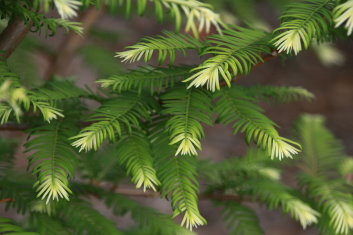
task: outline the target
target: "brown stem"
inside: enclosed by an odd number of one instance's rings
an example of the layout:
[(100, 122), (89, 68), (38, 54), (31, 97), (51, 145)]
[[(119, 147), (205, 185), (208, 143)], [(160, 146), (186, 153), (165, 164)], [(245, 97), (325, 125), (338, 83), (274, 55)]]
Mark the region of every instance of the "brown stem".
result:
[[(253, 202), (253, 200), (249, 197), (245, 197), (237, 195), (228, 194), (216, 193), (204, 193), (199, 195), (199, 200), (213, 200), (222, 201), (227, 202), (225, 201), (244, 202)], [(161, 198), (161, 194), (157, 192), (149, 191), (145, 192), (133, 189), (128, 189), (118, 188), (114, 187), (117, 186), (114, 184), (110, 191), (115, 193), (129, 197), (133, 197), (154, 198)], [(0, 203), (13, 202), (15, 201), (15, 199), (9, 198), (3, 198), (5, 199), (0, 199)], [(95, 186), (99, 187), (100, 182), (95, 180), (91, 179), (89, 183)]]
[[(199, 195), (199, 200), (208, 200), (227, 201), (231, 201), (242, 202), (246, 201), (247, 202), (252, 202), (251, 198), (239, 196), (240, 195), (220, 194), (215, 193), (211, 194), (207, 194), (205, 193)], [(113, 192), (126, 196), (138, 197), (151, 198), (159, 198), (161, 197), (160, 193), (156, 192), (149, 191), (145, 192), (132, 189), (122, 189), (118, 188)]]
[(108, 190), (111, 192), (115, 192), (118, 188), (119, 184), (118, 186), (118, 183), (113, 183), (115, 184), (112, 184), (111, 188)]
[(9, 198), (3, 198), (5, 199), (0, 199), (0, 203), (13, 202), (15, 202), (15, 199)]
[(26, 35), (29, 31), (33, 24), (33, 23), (34, 22), (30, 21), (25, 24), (23, 20), (16, 18), (12, 18), (9, 22), (7, 26), (0, 35), (0, 59), (7, 59), (13, 52), (22, 41)]
[(117, 193), (126, 196), (138, 197), (151, 198), (159, 198), (161, 197), (160, 193), (151, 191), (147, 191), (145, 192), (137, 190), (131, 189), (126, 189), (118, 188), (114, 191), (112, 192)]
[[(199, 200), (214, 200), (226, 202), (226, 201), (241, 202), (252, 202), (253, 200), (249, 197), (243, 197), (238, 195), (218, 194), (202, 194), (199, 196)], [(133, 197), (154, 198), (159, 198), (161, 197), (160, 193), (156, 192), (145, 192), (136, 190), (128, 189), (116, 189), (116, 190), (112, 192), (129, 197)], [(15, 199), (9, 198), (3, 198), (5, 199), (0, 199), (0, 203), (13, 202), (15, 201)]]
[(23, 131), (30, 128), (30, 127), (24, 124), (11, 123), (7, 123), (9, 124), (0, 125), (0, 131)]
[(243, 202), (252, 202), (253, 200), (249, 197), (243, 197), (238, 195), (224, 194), (202, 194), (204, 195), (200, 195), (199, 198), (201, 200), (209, 200), (226, 201)]
[(74, 32), (70, 31), (59, 47), (58, 54), (54, 58), (45, 76), (44, 80), (50, 80), (54, 74), (61, 75), (67, 75), (65, 73), (66, 69), (71, 62), (72, 58), (75, 53), (85, 41), (85, 37), (84, 37), (91, 28), (96, 20), (99, 18), (104, 11), (104, 4), (98, 9), (94, 6), (92, 6), (80, 15), (79, 20), (82, 24), (83, 30), (83, 35), (79, 35)]

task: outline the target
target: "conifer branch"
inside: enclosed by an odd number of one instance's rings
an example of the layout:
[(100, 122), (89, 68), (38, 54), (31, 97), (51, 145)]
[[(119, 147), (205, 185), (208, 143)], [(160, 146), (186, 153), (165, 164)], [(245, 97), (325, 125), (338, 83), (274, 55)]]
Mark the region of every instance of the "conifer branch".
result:
[[(280, 56), (280, 52), (279, 54), (277, 50), (275, 50), (269, 55), (265, 55), (267, 56), (262, 57), (262, 61), (261, 61), (253, 66), (252, 69), (252, 71), (258, 67), (276, 58)], [(241, 79), (244, 76), (240, 75), (232, 79), (231, 83), (235, 83)], [(227, 86), (227, 82), (224, 80), (220, 82), (220, 86), (223, 87)]]
[(31, 128), (27, 125), (14, 123), (6, 123), (8, 124), (0, 125), (0, 131), (24, 131), (29, 128)]
[[(226, 201), (241, 202), (250, 202), (254, 201), (249, 197), (246, 197), (237, 195), (229, 194), (214, 193), (210, 194), (208, 193), (204, 193), (199, 195), (199, 200), (214, 200), (228, 202)], [(111, 192), (130, 197), (152, 198), (161, 198), (161, 194), (157, 192), (151, 191), (144, 191), (132, 189), (117, 188)], [(5, 199), (0, 199), (0, 203), (15, 202), (15, 199), (11, 198), (3, 198)]]
[[(254, 201), (250, 198), (232, 194), (214, 193), (203, 193), (199, 195), (199, 200), (209, 200), (226, 201), (245, 202), (249, 202)], [(137, 197), (148, 198), (161, 198), (161, 197), (160, 193), (152, 191), (147, 191), (145, 192), (140, 190), (130, 189), (117, 188), (114, 192), (125, 196)]]

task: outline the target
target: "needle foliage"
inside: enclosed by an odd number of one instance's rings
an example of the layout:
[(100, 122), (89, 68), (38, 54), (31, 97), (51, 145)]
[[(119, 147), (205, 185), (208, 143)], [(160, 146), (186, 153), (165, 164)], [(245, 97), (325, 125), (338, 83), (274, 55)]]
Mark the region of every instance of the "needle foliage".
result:
[[(327, 0), (284, 1), (270, 0), (270, 5), (281, 13), (277, 26), (272, 31), (268, 23), (255, 13), (256, 1), (235, 1), (161, 0), (1, 0), (0, 7), (1, 24), (5, 27), (0, 35), (0, 129), (24, 131), (26, 137), (15, 141), (11, 135), (0, 135), (0, 203), (22, 215), (24, 220), (18, 221), (8, 218), (0, 218), (0, 234), (193, 234), (193, 229), (207, 224), (207, 216), (200, 207), (199, 200), (210, 200), (219, 209), (230, 234), (256, 235), (265, 233), (251, 204), (257, 203), (271, 210), (277, 210), (296, 221), (304, 229), (314, 225), (323, 234), (336, 235), (353, 234), (353, 203), (351, 175), (353, 171), (353, 160), (345, 154), (343, 146), (325, 126), (324, 117), (304, 114), (294, 125), (295, 134), (285, 137), (277, 124), (266, 115), (267, 106), (272, 104), (313, 100), (314, 96), (309, 90), (299, 87), (264, 85), (241, 85), (235, 77), (248, 75), (255, 67), (273, 58), (295, 56), (305, 49), (351, 35), (353, 28), (353, 1)], [(176, 32), (164, 31), (159, 35), (143, 37), (136, 43), (117, 53), (98, 46), (88, 45), (81, 52), (86, 64), (101, 74), (90, 87), (66, 77), (52, 76), (37, 84), (25, 82), (22, 69), (15, 66), (7, 58), (8, 48), (3, 46), (9, 29), (18, 21), (27, 26), (26, 30), (48, 37), (55, 36), (61, 31), (69, 31), (69, 38), (96, 36), (89, 43), (113, 41), (121, 36), (111, 32), (102, 32), (95, 28), (90, 31), (82, 28), (87, 25), (71, 20), (80, 14), (82, 19), (95, 8), (107, 10), (112, 14), (125, 14), (153, 15), (166, 24), (171, 18)], [(223, 161), (203, 160), (203, 150), (208, 148), (203, 140), (214, 125), (229, 125), (235, 135), (240, 134), (249, 148), (244, 156), (226, 156)], [(28, 38), (23, 42), (33, 50), (42, 51), (50, 63), (55, 63), (57, 52), (37, 38)], [(170, 212), (163, 213), (134, 199), (128, 195), (158, 198), (170, 204)], [(296, 186), (286, 185), (281, 172), (289, 166), (296, 169)], [(28, 158), (28, 170), (21, 170), (16, 160), (23, 151)], [(123, 70), (118, 61), (129, 63), (151, 63)], [(233, 17), (221, 17), (224, 10), (237, 12), (238, 25)], [(116, 217), (127, 216), (132, 220), (126, 226), (116, 222)], [(198, 64), (186, 64), (194, 57)]]

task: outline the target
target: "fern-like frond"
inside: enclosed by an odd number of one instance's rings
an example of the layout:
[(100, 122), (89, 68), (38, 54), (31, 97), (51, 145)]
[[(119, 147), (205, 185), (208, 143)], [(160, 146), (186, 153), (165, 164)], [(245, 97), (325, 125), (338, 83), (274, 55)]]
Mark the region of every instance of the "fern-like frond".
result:
[(43, 213), (34, 213), (32, 212), (30, 216), (29, 221), (32, 227), (33, 227), (41, 234), (62, 235), (69, 235), (71, 234), (68, 229), (69, 228), (65, 228), (63, 223), (57, 218), (48, 215)]
[(347, 30), (347, 34), (348, 36), (352, 34), (353, 30), (353, 2), (352, 0), (348, 0), (348, 1), (341, 4), (336, 7), (333, 12), (335, 25), (336, 28), (341, 26), (342, 24)]
[(300, 176), (299, 181), (301, 185), (306, 187), (309, 193), (310, 197), (318, 200), (319, 206), (323, 213), (321, 226), (322, 225), (324, 232), (326, 226), (328, 224), (334, 228), (335, 233), (340, 234), (351, 234), (353, 227), (353, 198), (351, 194), (344, 184), (344, 181), (340, 180), (330, 180), (305, 174)]
[(197, 155), (197, 150), (201, 150), (201, 144), (200, 140), (203, 138), (204, 134), (203, 128), (201, 122), (210, 125), (212, 124), (211, 115), (211, 96), (207, 91), (200, 89), (192, 88), (194, 89), (186, 89), (183, 85), (182, 87), (174, 88), (162, 96), (164, 110), (161, 113), (172, 115), (166, 124), (170, 134), (170, 145), (178, 144), (178, 148), (175, 155)]
[(120, 166), (118, 162), (119, 160), (116, 154), (116, 149), (112, 146), (105, 148), (103, 147), (98, 150), (100, 151), (93, 152), (89, 152), (85, 154), (80, 154), (80, 158), (78, 168), (79, 173), (80, 171), (80, 176), (84, 179), (101, 181), (108, 182), (115, 182), (113, 183), (119, 182), (127, 177), (126, 172), (124, 168)]
[(170, 198), (174, 217), (183, 214), (182, 225), (184, 225), (190, 229), (206, 224), (206, 220), (201, 215), (198, 208), (198, 187), (199, 185), (196, 178), (197, 176), (197, 162), (195, 156), (174, 156), (176, 150), (175, 146), (169, 145), (168, 133), (166, 133), (164, 128), (167, 121), (163, 118), (156, 118), (152, 123), (149, 129), (149, 136), (154, 158), (156, 159), (157, 175), (161, 183), (160, 191), (162, 196)]
[(22, 105), (26, 107), (27, 109), (29, 106), (29, 99), (28, 97), (25, 89), (21, 87), (11, 87), (11, 82), (7, 81), (6, 81), (1, 85), (0, 90), (0, 102), (3, 102), (2, 104), (0, 103), (0, 110), (1, 124), (2, 124), (6, 123), (9, 119), (12, 113), (13, 113), (18, 123), (19, 121), (20, 123), (20, 117), (21, 117), (23, 113), (21, 107)]
[(31, 226), (35, 227), (37, 231), (41, 234), (62, 235), (71, 235), (72, 233), (69, 229), (64, 227), (64, 224), (58, 219), (60, 218), (54, 218), (50, 216), (46, 215), (42, 213), (31, 213), (30, 221), (31, 225)]
[(285, 157), (291, 158), (299, 152), (300, 152), (300, 145), (295, 142), (280, 136), (276, 129), (276, 124), (265, 116), (262, 109), (254, 103), (255, 100), (239, 90), (234, 88), (225, 88), (215, 95), (219, 98), (215, 108), (215, 109), (219, 116), (218, 121), (225, 124), (233, 123), (234, 133), (240, 132), (245, 133), (247, 143), (253, 142), (259, 147), (267, 151), (268, 155), (272, 158), (276, 158), (281, 159)]
[[(53, 100), (56, 94), (52, 93), (44, 98), (39, 94), (34, 91), (29, 91), (22, 87), (19, 81), (19, 76), (11, 72), (8, 67), (5, 61), (0, 61), (0, 95), (0, 111), (1, 125), (7, 122), (11, 115), (13, 113), (18, 122), (22, 113), (22, 106), (27, 112), (32, 106), (34, 113), (37, 109), (42, 113), (44, 120), (49, 122), (53, 119), (56, 119), (63, 116), (60, 109), (55, 108), (50, 102), (53, 96)], [(65, 92), (62, 94), (67, 95), (67, 93)]]
[(35, 9), (39, 9), (41, 5), (43, 12), (48, 12), (49, 10), (49, 5), (54, 4), (58, 12), (62, 19), (68, 19), (77, 16), (77, 12), (78, 8), (82, 5), (82, 2), (78, 0), (34, 0), (33, 2)]
[(58, 119), (60, 117), (64, 117), (61, 110), (52, 106), (47, 100), (38, 100), (36, 96), (31, 95), (30, 98), (30, 102), (33, 107), (33, 111), (39, 110), (42, 115), (44, 120), (49, 122), (54, 119)]
[(221, 88), (219, 79), (223, 78), (230, 87), (231, 79), (240, 74), (245, 74), (249, 72), (254, 65), (263, 60), (261, 55), (271, 53), (271, 49), (267, 42), (268, 34), (259, 30), (242, 28), (243, 27), (233, 27), (233, 28), (223, 31), (223, 35), (213, 35), (207, 40), (207, 44), (212, 44), (204, 50), (203, 54), (212, 54), (212, 57), (208, 59), (199, 66), (192, 70), (196, 73), (184, 81), (186, 82), (191, 81), (189, 87), (195, 86), (196, 87), (207, 85), (207, 89), (214, 91)]
[(304, 173), (300, 174), (298, 178), (299, 185), (305, 190), (307, 195), (315, 201), (322, 214), (319, 225), (323, 233), (328, 234), (351, 234), (353, 230), (353, 198), (351, 194), (351, 190), (346, 182), (340, 174), (340, 168), (343, 163), (347, 164), (347, 169), (349, 169), (351, 164), (345, 156), (341, 142), (335, 138), (333, 134), (324, 126), (325, 121), (322, 116), (306, 114), (302, 116), (296, 124), (297, 137), (303, 145), (301, 169)]
[[(155, 12), (156, 18), (160, 21), (162, 21), (164, 17), (164, 10), (166, 10), (171, 16), (175, 18), (176, 31), (179, 31), (183, 20), (183, 15), (185, 15), (186, 21), (185, 31), (192, 31), (195, 37), (198, 37), (199, 33), (203, 31), (209, 32), (213, 25), (219, 32), (221, 26), (226, 27), (222, 21), (219, 14), (215, 13), (212, 9), (211, 5), (201, 2), (197, 0), (138, 0), (136, 2), (137, 6), (135, 7), (140, 15), (145, 12), (148, 1), (149, 2), (155, 5)], [(132, 8), (132, 0), (119, 0), (118, 2), (114, 1), (106, 1), (106, 5), (110, 6), (112, 10), (118, 8), (116, 7), (121, 6), (125, 3), (126, 12), (129, 16)], [(85, 0), (84, 7), (89, 5), (93, 2)], [(100, 1), (93, 1), (96, 5), (100, 6)]]
[(11, 219), (0, 217), (0, 233), (3, 234), (22, 235), (40, 235), (39, 233), (33, 232), (25, 232), (27, 231), (23, 228), (15, 224), (14, 223)]
[(19, 81), (20, 78), (19, 77), (16, 73), (11, 72), (8, 66), (7, 61), (0, 59), (0, 83), (2, 84), (6, 81), (10, 81), (13, 86), (16, 87), (20, 87), (21, 85)]
[(219, 33), (221, 31), (220, 26), (225, 26), (221, 19), (219, 15), (211, 10), (211, 5), (203, 3), (199, 1), (195, 0), (190, 0), (186, 1), (182, 0), (153, 0), (156, 5), (156, 13), (158, 18), (162, 20), (162, 10), (160, 10), (163, 4), (175, 17), (176, 23), (176, 29), (179, 30), (181, 23), (181, 11), (185, 14), (187, 18), (185, 29), (186, 33), (191, 30), (196, 38), (199, 32), (204, 31), (209, 32), (212, 25), (216, 28)]
[(304, 163), (304, 168), (303, 170), (307, 173), (318, 176), (330, 174), (337, 169), (336, 168), (339, 163), (343, 159), (345, 155), (343, 151), (343, 146), (325, 126), (325, 120), (322, 116), (314, 115), (309, 115), (307, 114), (302, 116), (297, 122), (295, 126), (296, 128), (298, 139), (303, 147), (303, 151), (301, 154), (301, 158)]
[(52, 102), (61, 100), (77, 98), (86, 97), (90, 96), (88, 92), (76, 86), (73, 82), (65, 80), (59, 81), (61, 80), (55, 80), (49, 82), (43, 87), (32, 90), (31, 90), (30, 94), (38, 100), (43, 100)]
[[(199, 167), (199, 172), (204, 175), (207, 181), (212, 185), (219, 187), (228, 187), (228, 184), (237, 184), (237, 181), (242, 180), (248, 179), (248, 177), (254, 178), (265, 178), (277, 181), (280, 180), (281, 174), (280, 170), (276, 166), (274, 160), (269, 159), (266, 153), (260, 150), (256, 149), (250, 149), (244, 157), (236, 157), (232, 158), (219, 162), (215, 163), (211, 162), (203, 162)], [(244, 175), (246, 178), (244, 179)]]
[[(70, 21), (62, 18), (47, 18), (44, 14), (34, 11), (33, 11), (32, 7), (27, 4), (22, 4), (21, 1), (16, 1), (10, 6), (18, 18), (22, 18), (26, 22), (33, 22), (33, 27), (31, 27), (31, 31), (41, 33), (43, 30), (46, 36), (52, 36), (56, 34), (58, 28), (63, 28), (67, 31), (72, 31), (82, 36), (83, 30), (81, 26), (81, 23), (77, 22)], [(68, 1), (75, 1), (73, 0), (54, 0), (59, 2)]]
[(184, 214), (181, 224), (190, 229), (206, 224), (206, 220), (201, 215), (198, 208), (198, 183), (196, 179), (197, 172), (196, 171), (196, 159), (192, 156), (169, 156), (164, 158), (161, 157), (157, 174), (161, 182), (161, 194), (166, 197), (170, 196), (173, 210), (173, 218), (180, 214)]
[(75, 140), (72, 145), (79, 148), (79, 152), (83, 150), (88, 151), (92, 149), (97, 150), (104, 140), (108, 139), (114, 141), (116, 135), (121, 136), (122, 128), (125, 127), (129, 130), (134, 126), (139, 126), (139, 120), (144, 119), (150, 119), (151, 103), (151, 99), (131, 93), (127, 93), (107, 101), (87, 120), (94, 123), (80, 131), (80, 133), (69, 139)]
[[(129, 229), (127, 234), (163, 234), (172, 235), (179, 234), (192, 235), (193, 233), (183, 228), (175, 223), (169, 215), (161, 213), (155, 209), (142, 205), (136, 201), (129, 198), (120, 194), (105, 190), (101, 188), (92, 185), (79, 183), (80, 184), (74, 184), (72, 188), (76, 195), (86, 195), (93, 194), (99, 197), (112, 211), (116, 216), (123, 216), (128, 213), (131, 215), (132, 219), (136, 222), (139, 233), (133, 233), (136, 231), (133, 229)], [(142, 230), (144, 232), (139, 232)]]
[(38, 199), (34, 200), (30, 203), (30, 209), (31, 213), (38, 213), (45, 214), (50, 216), (56, 213), (57, 202), (51, 201), (48, 203), (45, 202), (45, 201)]
[(1, 117), (0, 123), (1, 125), (7, 123), (9, 119), (11, 114), (13, 111), (13, 110), (9, 105), (5, 104), (0, 104), (0, 119)]
[(29, 100), (26, 89), (22, 87), (19, 81), (19, 77), (16, 73), (11, 72), (7, 64), (7, 62), (0, 59), (0, 116), (1, 120), (0, 124), (3, 124), (7, 122), (13, 113), (18, 123), (23, 112), (21, 106), (23, 106), (28, 109), (29, 107)]
[(60, 117), (65, 117), (60, 109), (56, 108), (57, 102), (66, 100), (71, 99), (76, 99), (84, 97), (90, 97), (90, 94), (86, 91), (78, 87), (71, 82), (63, 80), (63, 81), (58, 80), (54, 80), (46, 84), (44, 87), (38, 88), (28, 91), (28, 96), (34, 112), (37, 110), (39, 110), (43, 116), (44, 120), (49, 122), (54, 119), (58, 119)]
[(128, 174), (132, 175), (132, 180), (136, 185), (137, 188), (143, 187), (144, 191), (149, 188), (153, 189), (154, 191), (158, 190), (156, 188), (160, 183), (156, 176), (156, 172), (153, 166), (153, 160), (149, 142), (146, 136), (142, 133), (138, 133), (127, 136), (120, 141), (117, 146), (117, 154), (120, 164), (125, 165)]
[(176, 56), (176, 52), (180, 52), (184, 55), (186, 54), (186, 50), (193, 49), (200, 50), (204, 45), (198, 40), (188, 35), (174, 33), (165, 31), (163, 35), (155, 37), (147, 37), (143, 38), (140, 42), (132, 46), (128, 46), (126, 51), (118, 52), (116, 56), (122, 59), (123, 62), (134, 62), (139, 60), (143, 58), (146, 63), (153, 57), (154, 52), (158, 52), (158, 60), (161, 65), (169, 56), (170, 63), (173, 64), (175, 60)]
[(92, 207), (88, 202), (82, 201), (76, 200), (78, 201), (73, 201), (59, 209), (58, 210), (57, 215), (65, 224), (75, 231), (75, 234), (80, 234), (95, 235), (100, 234), (119, 235), (124, 234), (118, 230), (115, 225), (112, 221), (108, 219)]
[[(46, 26), (45, 33), (46, 35), (51, 36), (55, 35), (59, 27), (60, 27), (66, 30), (66, 32), (72, 31), (76, 33), (78, 35), (82, 35), (83, 33), (83, 29), (80, 22), (76, 22), (65, 20), (66, 19), (48, 18), (42, 17), (42, 19), (40, 19), (45, 26)], [(41, 31), (38, 27), (38, 31), (40, 32)]]
[(76, 12), (81, 4), (81, 2), (77, 0), (53, 0), (55, 5), (57, 9), (59, 14), (60, 14), (61, 18), (65, 19), (72, 18), (76, 16), (77, 16), (77, 12)]
[(257, 216), (255, 212), (249, 208), (237, 202), (218, 202), (215, 204), (223, 207), (222, 212), (223, 217), (227, 225), (230, 230), (229, 234), (236, 235), (249, 235), (247, 234), (256, 235), (260, 235), (265, 234), (261, 227)]
[(312, 224), (317, 224), (320, 213), (313, 209), (306, 203), (301, 200), (297, 197), (290, 193), (290, 190), (285, 186), (278, 182), (271, 180), (262, 179), (258, 179), (250, 180), (245, 183), (250, 186), (253, 192), (251, 193), (255, 196), (261, 201), (266, 203), (270, 209), (281, 208), (283, 212), (291, 215), (291, 217), (300, 222), (303, 228), (305, 228)]
[(296, 101), (305, 100), (311, 101), (314, 97), (314, 94), (304, 88), (298, 87), (277, 86), (261, 85), (243, 87), (238, 85), (237, 88), (242, 90), (250, 96), (255, 97), (259, 100), (267, 101), (271, 101), (272, 100), (279, 103), (292, 102)]
[(58, 122), (33, 129), (31, 134), (32, 138), (26, 143), (26, 152), (33, 151), (35, 152), (29, 156), (29, 164), (32, 168), (32, 173), (37, 176), (37, 181), (34, 186), (36, 186), (37, 196), (43, 198), (48, 203), (52, 200), (59, 200), (60, 197), (69, 200), (69, 195), (71, 191), (68, 186), (68, 179), (73, 178), (74, 168), (77, 161), (76, 154), (67, 139), (74, 133), (74, 129), (71, 125), (64, 123)]
[(170, 216), (161, 213), (151, 208), (147, 207), (141, 205), (135, 201), (118, 194), (110, 193), (104, 193), (103, 196), (104, 200), (108, 207), (113, 209), (114, 214), (119, 216), (128, 212), (131, 213), (132, 218), (138, 223), (140, 228), (147, 234), (158, 234), (171, 235), (180, 234), (191, 235), (192, 233), (176, 224)]
[(147, 67), (141, 67), (135, 70), (131, 70), (130, 72), (116, 75), (114, 75), (106, 79), (102, 79), (97, 81), (104, 89), (110, 87), (111, 89), (120, 93), (124, 91), (136, 90), (140, 93), (144, 89), (149, 89), (151, 94), (155, 92), (159, 93), (165, 88), (170, 88), (175, 86), (173, 85), (190, 73), (190, 67), (186, 66), (181, 67), (171, 67), (167, 68)]
[(281, 17), (281, 26), (275, 30), (275, 33), (280, 33), (273, 39), (275, 47), (281, 52), (291, 53), (293, 51), (296, 55), (304, 48), (308, 48), (313, 39), (319, 40), (326, 37), (333, 22), (332, 16), (331, 12), (334, 6), (334, 1), (330, 0), (306, 0), (306, 1), (288, 4), (289, 5)]

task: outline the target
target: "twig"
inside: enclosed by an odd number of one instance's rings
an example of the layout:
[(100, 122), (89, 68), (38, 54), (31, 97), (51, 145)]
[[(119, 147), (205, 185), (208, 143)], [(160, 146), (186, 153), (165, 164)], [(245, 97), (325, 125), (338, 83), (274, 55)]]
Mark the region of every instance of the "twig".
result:
[(151, 191), (145, 191), (147, 192), (131, 189), (126, 189), (118, 188), (113, 192), (126, 196), (138, 197), (151, 198), (159, 198), (161, 197), (160, 193)]
[[(240, 195), (223, 194), (213, 193), (211, 194), (205, 193), (199, 195), (199, 200), (208, 200), (227, 201), (231, 201), (242, 202), (246, 201), (247, 202), (252, 202), (251, 198), (239, 196)], [(113, 192), (126, 196), (136, 197), (153, 198), (159, 198), (161, 197), (160, 193), (151, 191), (144, 192), (142, 191), (131, 189), (122, 189), (118, 188)]]
[(23, 124), (11, 123), (7, 123), (9, 124), (0, 125), (0, 131), (23, 131), (30, 128), (28, 125)]
[(5, 199), (0, 199), (0, 203), (13, 202), (15, 202), (15, 199), (9, 198), (3, 198)]
[(110, 192), (114, 192), (118, 189), (118, 185), (119, 186), (117, 182), (113, 183), (115, 184), (112, 184), (111, 188), (109, 190)]
[(33, 23), (34, 22), (30, 21), (25, 24), (23, 20), (16, 18), (12, 18), (9, 22), (7, 26), (0, 35), (0, 59), (7, 59), (13, 52), (22, 41), (26, 35), (29, 31), (33, 24)]
[(243, 202), (252, 202), (253, 200), (249, 197), (245, 197), (237, 195), (227, 194), (202, 194), (204, 195), (200, 195), (199, 198), (201, 200), (209, 200), (226, 201)]
[[(208, 194), (210, 193), (199, 194), (199, 200), (211, 200), (224, 201), (245, 202), (252, 202), (253, 200), (249, 197), (245, 197), (237, 195), (225, 194), (216, 193)], [(133, 197), (154, 198), (161, 198), (161, 194), (157, 192), (149, 191), (145, 192), (137, 190), (131, 189), (127, 189), (117, 188), (113, 189), (115, 185), (114, 184), (112, 188), (110, 191), (115, 193), (129, 197)], [(3, 198), (5, 199), (0, 199), (0, 203), (15, 202), (15, 199), (9, 198)], [(92, 181), (89, 183), (95, 186), (98, 186), (99, 182), (100, 181)]]

